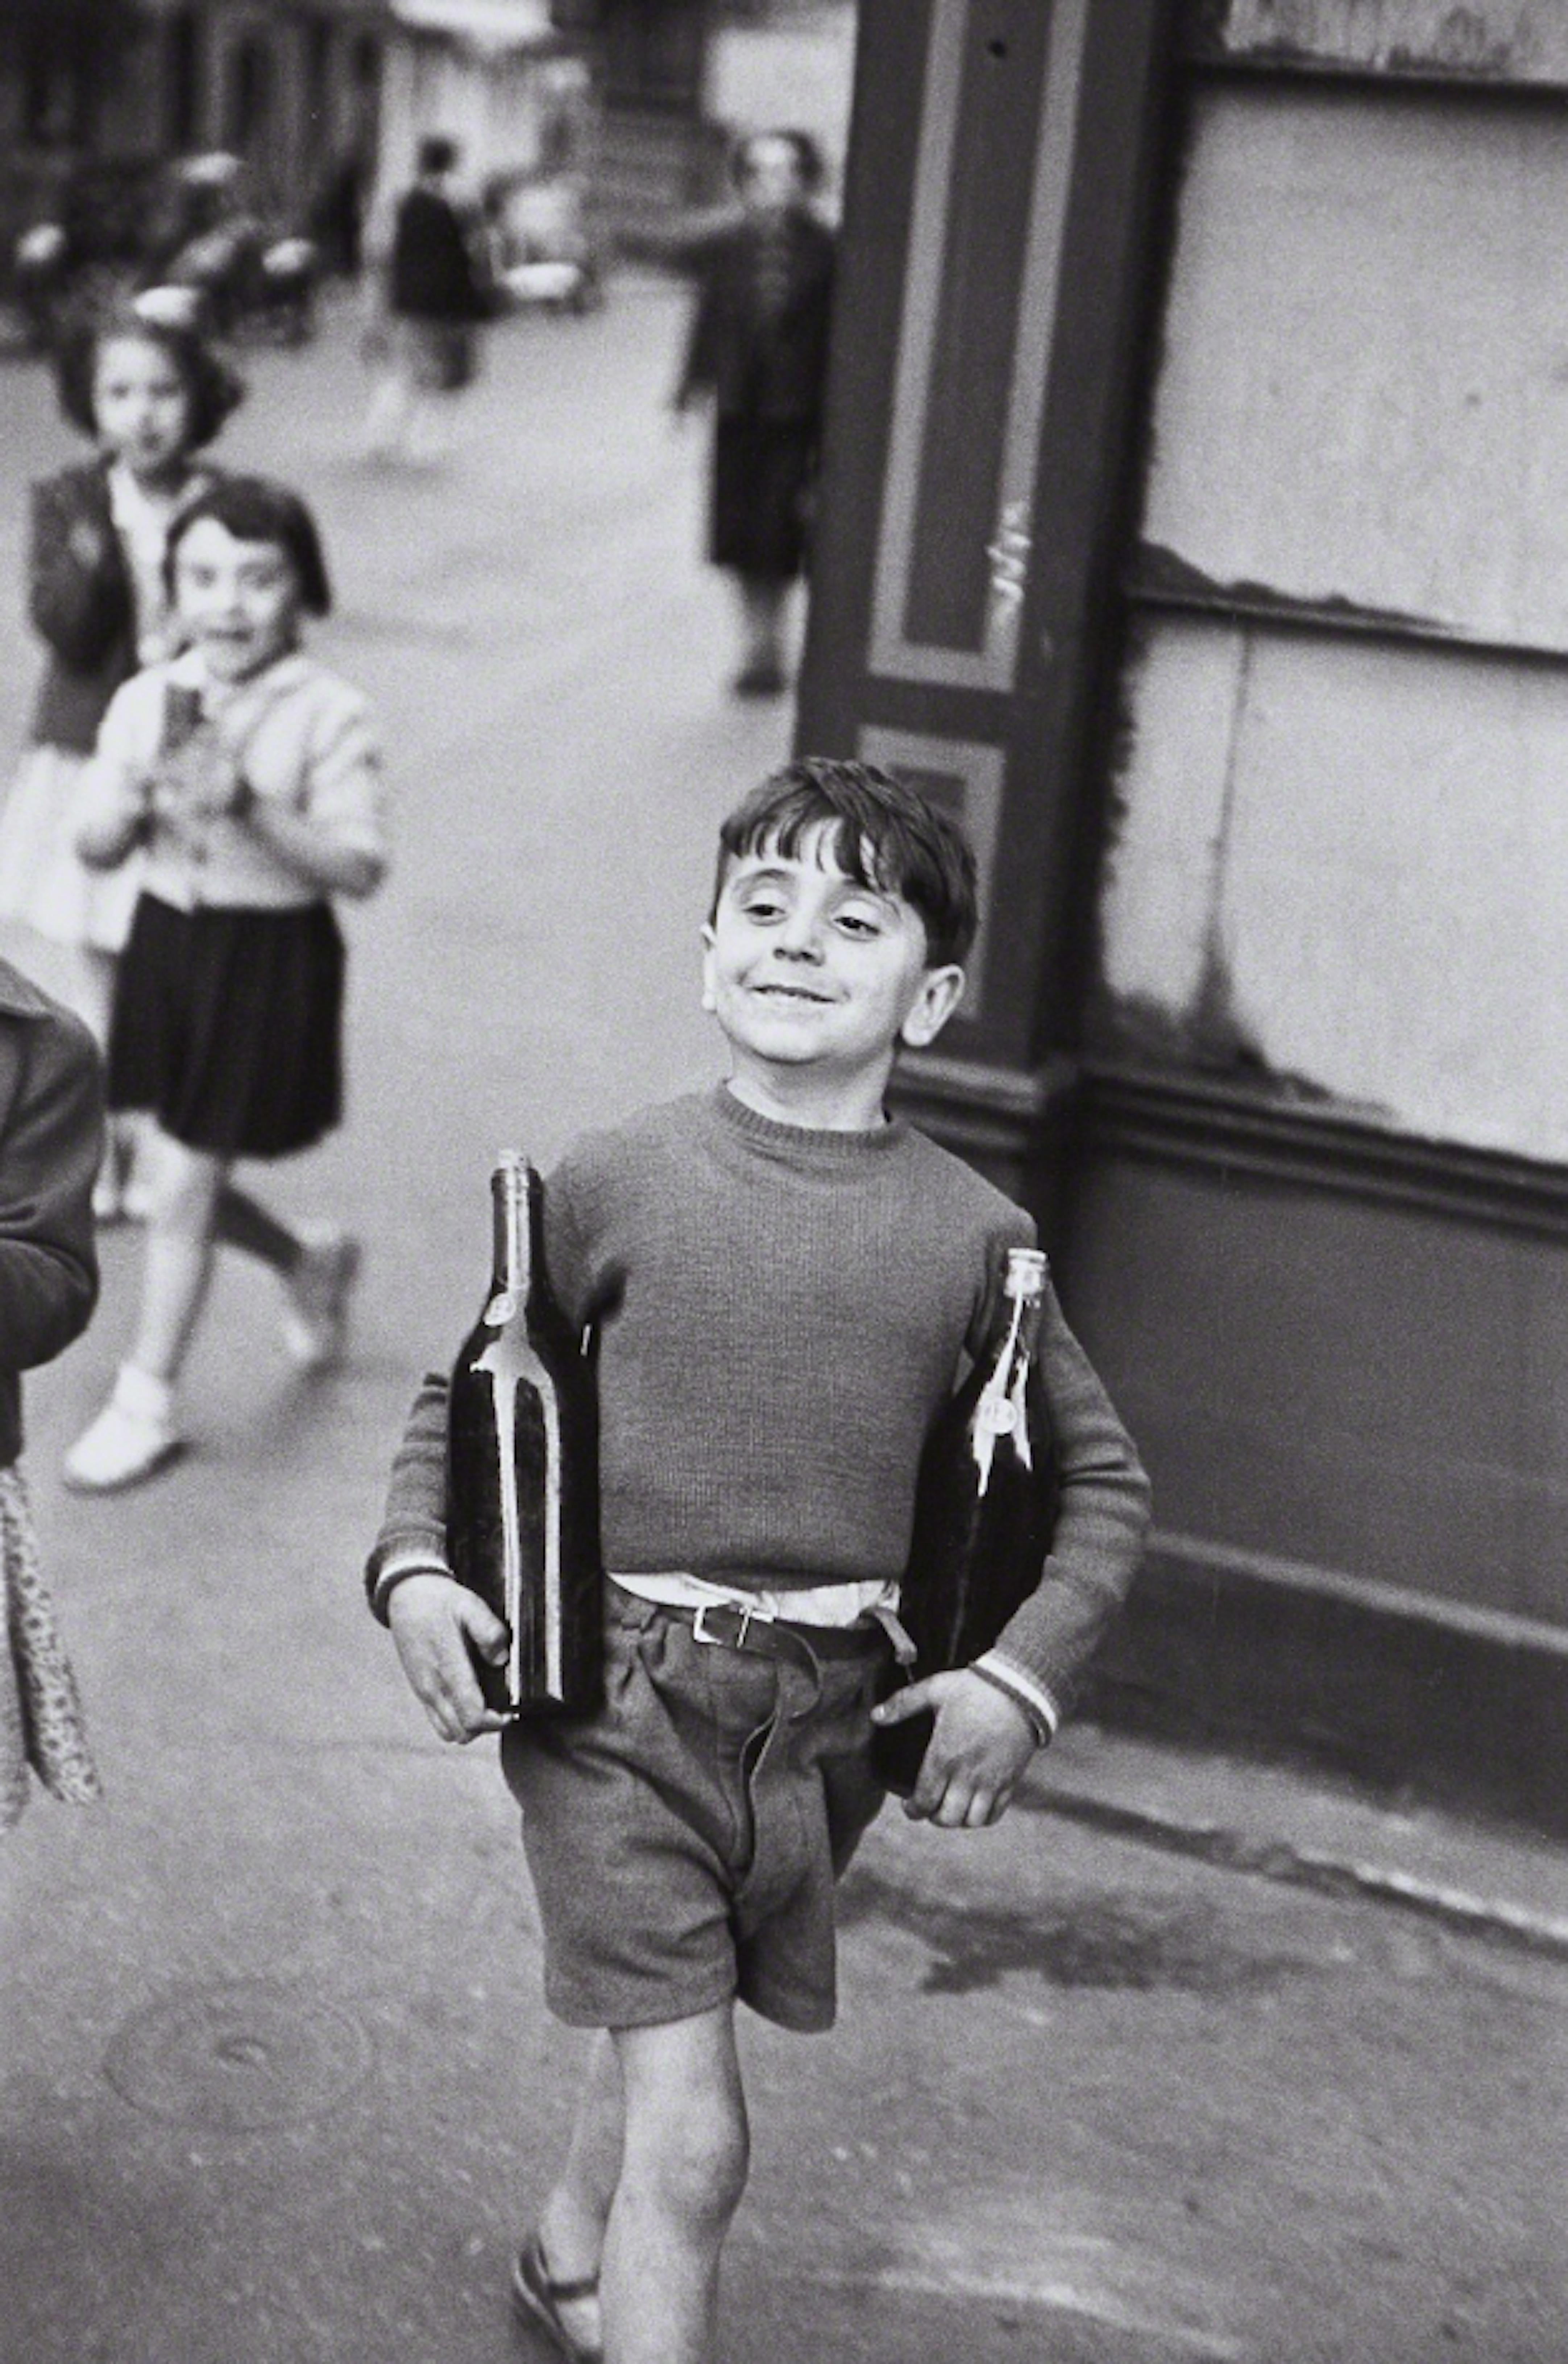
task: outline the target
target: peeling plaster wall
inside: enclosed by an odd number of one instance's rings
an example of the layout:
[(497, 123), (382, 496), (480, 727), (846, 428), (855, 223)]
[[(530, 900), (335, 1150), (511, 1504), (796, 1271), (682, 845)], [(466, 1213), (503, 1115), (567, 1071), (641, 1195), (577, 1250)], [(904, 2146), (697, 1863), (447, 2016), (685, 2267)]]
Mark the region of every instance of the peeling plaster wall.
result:
[[(1551, 105), (1278, 84), (1211, 86), (1201, 98), (1181, 208), (1143, 526), (1168, 596), (1144, 608), (1126, 682), (1120, 830), (1102, 909), (1103, 973), (1112, 1047), (1145, 1048), (1163, 1030), (1164, 1055), (1260, 1066), (1280, 1087), (1329, 1097), (1407, 1132), (1568, 1164), (1568, 120)], [(1290, 610), (1302, 602), (1322, 611), (1309, 629)]]
[(1389, 72), (1555, 81), (1568, 78), (1568, 16), (1548, 0), (1218, 0), (1205, 9), (1198, 47), (1216, 56)]
[(1213, 93), (1200, 111), (1183, 207), (1177, 268), (1167, 316), (1145, 534), (1219, 584), (1247, 580), (1306, 599), (1336, 597), (1504, 641), (1568, 648), (1568, 130), (1558, 107), (1273, 89)]
[[(1556, 675), (1436, 654), (1176, 621), (1151, 631), (1129, 682), (1136, 737), (1124, 826), (1105, 909), (1106, 980), (1118, 1000), (1192, 1013), (1218, 974), (1228, 982), (1227, 1020), (1272, 1074), (1419, 1134), (1568, 1161), (1568, 696)], [(1229, 1046), (1195, 1026), (1193, 1050), (1222, 1060)]]

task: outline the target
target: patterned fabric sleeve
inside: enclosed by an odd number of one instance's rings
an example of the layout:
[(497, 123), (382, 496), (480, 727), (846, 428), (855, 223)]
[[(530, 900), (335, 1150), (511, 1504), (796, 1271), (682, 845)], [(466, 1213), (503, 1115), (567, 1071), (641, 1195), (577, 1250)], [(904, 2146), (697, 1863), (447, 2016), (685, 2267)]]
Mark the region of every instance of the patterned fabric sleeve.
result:
[(27, 1804), (28, 1766), (50, 1792), (66, 1803), (89, 1803), (100, 1797), (101, 1786), (87, 1741), (74, 1674), (59, 1634), (52, 1602), (42, 1578), (28, 1498), (21, 1473), (13, 1466), (0, 1471), (0, 1572), (3, 1576), (4, 1618), (0, 1624), (0, 1828), (15, 1823)]

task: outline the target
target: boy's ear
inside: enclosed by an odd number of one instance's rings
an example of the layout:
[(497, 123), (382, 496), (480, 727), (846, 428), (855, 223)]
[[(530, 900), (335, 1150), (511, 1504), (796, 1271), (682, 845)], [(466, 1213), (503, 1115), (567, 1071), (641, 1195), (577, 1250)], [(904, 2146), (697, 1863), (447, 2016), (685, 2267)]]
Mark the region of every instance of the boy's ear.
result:
[(962, 997), (966, 976), (962, 968), (954, 964), (926, 970), (915, 1000), (900, 1030), (900, 1040), (911, 1048), (927, 1048), (935, 1041)]
[(706, 1011), (713, 1011), (717, 1006), (717, 997), (711, 973), (716, 934), (710, 923), (704, 922), (701, 931), (703, 949), (701, 974), (702, 978), (701, 1007)]

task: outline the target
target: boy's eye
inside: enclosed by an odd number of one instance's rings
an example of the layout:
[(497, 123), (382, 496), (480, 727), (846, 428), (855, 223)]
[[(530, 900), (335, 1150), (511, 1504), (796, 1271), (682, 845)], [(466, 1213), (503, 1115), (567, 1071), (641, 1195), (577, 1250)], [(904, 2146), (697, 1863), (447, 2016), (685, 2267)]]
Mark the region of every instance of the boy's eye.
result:
[(868, 911), (854, 909), (845, 909), (839, 914), (839, 925), (843, 931), (856, 938), (871, 938), (882, 932), (877, 916)]

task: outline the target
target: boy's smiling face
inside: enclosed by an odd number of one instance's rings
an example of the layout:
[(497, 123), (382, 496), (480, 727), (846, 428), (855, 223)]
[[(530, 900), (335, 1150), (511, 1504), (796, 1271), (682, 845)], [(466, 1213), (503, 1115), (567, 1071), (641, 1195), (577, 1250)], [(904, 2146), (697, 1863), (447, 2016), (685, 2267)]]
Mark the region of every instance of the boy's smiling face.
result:
[(882, 1093), (900, 1042), (921, 1047), (935, 1039), (962, 989), (962, 972), (955, 965), (931, 968), (925, 924), (918, 912), (898, 893), (864, 885), (841, 867), (837, 822), (822, 821), (805, 832), (793, 856), (768, 843), (729, 864), (704, 938), (704, 998), (732, 1047), (737, 1087), (750, 1082), (766, 1098), (799, 1106), (816, 1088), (867, 1126), (879, 1121)]

